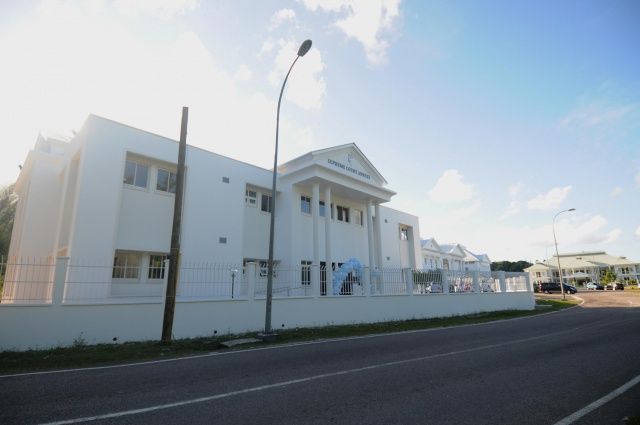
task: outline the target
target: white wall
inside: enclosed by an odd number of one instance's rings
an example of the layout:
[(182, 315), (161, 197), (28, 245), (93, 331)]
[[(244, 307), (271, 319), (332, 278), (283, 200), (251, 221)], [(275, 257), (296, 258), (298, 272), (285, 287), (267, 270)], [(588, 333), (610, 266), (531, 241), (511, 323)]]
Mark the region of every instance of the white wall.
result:
[[(146, 340), (159, 340), (161, 333), (163, 305), (159, 303), (98, 305), (21, 306), (0, 305), (0, 350), (21, 350), (71, 345), (80, 338), (89, 344), (119, 342)], [(273, 329), (302, 327), (347, 324), (448, 316), (509, 309), (530, 310), (534, 308), (534, 298), (531, 292), (512, 293), (447, 295), (344, 297), (273, 299)], [(178, 338), (218, 335), (262, 330), (264, 323), (265, 301), (229, 300), (230, 301), (177, 302), (173, 334)]]

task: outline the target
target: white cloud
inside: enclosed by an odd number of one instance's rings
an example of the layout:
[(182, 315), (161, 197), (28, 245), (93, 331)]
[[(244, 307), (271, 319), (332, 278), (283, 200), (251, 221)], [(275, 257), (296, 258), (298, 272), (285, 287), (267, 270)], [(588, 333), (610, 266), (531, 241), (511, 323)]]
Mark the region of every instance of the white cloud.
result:
[(333, 25), (345, 33), (348, 37), (356, 39), (364, 48), (368, 62), (377, 65), (385, 62), (389, 43), (385, 37), (393, 30), (394, 25), (400, 14), (399, 8), (400, 0), (334, 0), (330, 1), (322, 0), (301, 0), (309, 10), (316, 11), (320, 9), (340, 16), (334, 21)]
[[(188, 143), (267, 168), (272, 166), (276, 105), (277, 99), (260, 92), (247, 93), (238, 88), (236, 77), (246, 78), (248, 69), (228, 70), (220, 66), (198, 36), (192, 32), (170, 33), (160, 42), (155, 43), (124, 26), (107, 11), (100, 15), (92, 15), (78, 8), (69, 7), (66, 3), (48, 3), (37, 15), (3, 34), (0, 40), (0, 55), (3, 59), (3, 77), (0, 81), (0, 119), (4, 137), (13, 143), (3, 147), (0, 157), (0, 184), (13, 181), (22, 162), (35, 141), (38, 129), (63, 133), (79, 126), (90, 112), (176, 139), (179, 134), (181, 106), (190, 106)], [(312, 132), (284, 115), (281, 119), (281, 157), (283, 161), (316, 148)], [(300, 96), (300, 82), (294, 74), (289, 89), (294, 96)], [(297, 76), (304, 81), (305, 68), (301, 65)], [(320, 59), (317, 51), (316, 66)], [(155, 25), (166, 26), (163, 21)]]
[(528, 208), (532, 210), (548, 210), (556, 208), (565, 200), (573, 186), (569, 185), (564, 187), (557, 187), (550, 190), (545, 194), (540, 194), (528, 201), (527, 204)]
[(273, 31), (285, 22), (290, 21), (295, 22), (296, 18), (296, 14), (292, 9), (284, 8), (274, 13), (271, 18), (269, 28), (268, 26), (269, 31)]
[(501, 220), (508, 218), (517, 214), (521, 211), (521, 203), (515, 200), (512, 200), (507, 208), (507, 210), (498, 218)]
[(435, 185), (428, 193), (430, 200), (437, 202), (445, 202), (445, 203), (466, 201), (472, 199), (473, 195), (473, 185), (463, 182), (464, 176), (454, 169), (448, 169), (438, 179)]
[(614, 187), (610, 193), (610, 196), (613, 197), (618, 197), (623, 191), (623, 189), (621, 187), (617, 186), (618, 187)]
[(524, 188), (524, 184), (522, 182), (518, 182), (513, 184), (512, 184), (508, 187), (508, 191), (509, 195), (511, 198), (515, 198), (522, 190)]
[(234, 75), (234, 80), (239, 81), (248, 81), (252, 79), (252, 73), (248, 66), (244, 64), (238, 68), (238, 69)]
[(635, 232), (635, 234), (636, 238), (640, 239), (640, 227), (639, 225)]
[(121, 13), (129, 17), (148, 14), (163, 19), (169, 19), (175, 16), (184, 14), (193, 10), (199, 6), (199, 0), (115, 0), (113, 3), (114, 7)]
[(270, 53), (274, 48), (276, 44), (272, 38), (267, 38), (263, 43), (260, 51), (258, 54), (258, 58), (260, 58), (264, 55)]
[(522, 190), (524, 188), (524, 184), (521, 182), (517, 182), (510, 185), (507, 190), (510, 198), (511, 199), (506, 211), (498, 219), (503, 220), (519, 213), (522, 207), (522, 203), (515, 199)]
[(640, 104), (636, 103), (620, 105), (607, 104), (595, 101), (579, 107), (568, 113), (560, 122), (560, 126), (567, 128), (582, 127), (591, 128), (599, 126), (609, 125), (615, 123), (630, 113), (638, 109)]
[[(319, 49), (312, 48), (305, 56), (299, 59), (289, 77), (285, 91), (285, 95), (286, 99), (305, 109), (317, 109), (321, 107), (323, 99), (326, 95), (326, 83), (321, 74), (325, 67)], [(269, 80), (274, 87), (281, 87), (283, 80), (293, 61), (296, 57), (299, 46), (298, 42), (291, 40), (279, 40), (280, 49), (275, 59), (275, 68), (269, 75)]]

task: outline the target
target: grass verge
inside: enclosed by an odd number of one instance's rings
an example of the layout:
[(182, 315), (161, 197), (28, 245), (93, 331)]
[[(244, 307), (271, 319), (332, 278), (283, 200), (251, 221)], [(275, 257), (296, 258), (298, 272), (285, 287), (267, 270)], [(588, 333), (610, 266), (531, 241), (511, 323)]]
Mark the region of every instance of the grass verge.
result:
[[(85, 345), (80, 341), (72, 347), (41, 350), (33, 350), (21, 352), (7, 351), (0, 353), (0, 373), (10, 373), (83, 367), (133, 362), (147, 360), (154, 360), (229, 350), (220, 344), (225, 341), (236, 338), (253, 337), (255, 333), (239, 335), (230, 335), (176, 340), (169, 346), (163, 346), (157, 341), (151, 341), (111, 344)], [(452, 326), (487, 322), (512, 318), (529, 316), (564, 309), (575, 305), (576, 301), (548, 300), (536, 300), (537, 306), (549, 306), (529, 311), (513, 310), (493, 312), (443, 318), (423, 319), (365, 324), (290, 329), (279, 331), (276, 344), (345, 337)], [(242, 347), (263, 346), (264, 342)]]

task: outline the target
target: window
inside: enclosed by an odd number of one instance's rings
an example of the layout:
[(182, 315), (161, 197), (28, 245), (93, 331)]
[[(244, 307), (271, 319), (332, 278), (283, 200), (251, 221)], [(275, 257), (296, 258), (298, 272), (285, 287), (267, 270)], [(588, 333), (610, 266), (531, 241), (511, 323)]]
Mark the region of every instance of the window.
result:
[(262, 194), (261, 201), (261, 211), (271, 213), (272, 211), (272, 197), (268, 195), (264, 194)]
[(262, 277), (267, 277), (268, 275), (268, 261), (259, 261), (259, 276)]
[(139, 277), (140, 254), (136, 253), (131, 253), (116, 251), (112, 275), (112, 278), (117, 279), (138, 279)]
[(310, 261), (301, 261), (301, 285), (311, 285), (311, 266), (312, 262)]
[(400, 240), (406, 241), (407, 239), (408, 241), (408, 229), (405, 227), (400, 226)]
[(123, 178), (125, 184), (131, 185), (143, 188), (147, 187), (148, 170), (148, 166), (140, 164), (134, 161), (127, 160), (125, 165), (124, 180)]
[(222, 177), (222, 182), (225, 183), (229, 183), (230, 181), (229, 177)]
[(308, 214), (311, 214), (311, 197), (301, 196), (301, 212)]
[(158, 169), (157, 175), (156, 190), (175, 194), (176, 190), (177, 178), (177, 174), (163, 169)]
[(363, 212), (360, 210), (356, 210), (355, 208), (353, 212), (354, 222), (357, 225), (363, 226)]
[(349, 208), (337, 205), (337, 219), (338, 221), (349, 222)]
[(252, 190), (247, 189), (245, 193), (245, 201), (248, 205), (255, 206), (257, 205), (257, 192)]
[(152, 254), (149, 258), (148, 279), (164, 279), (165, 271), (165, 260), (169, 257), (166, 255), (156, 255)]
[(326, 212), (325, 208), (325, 204), (324, 201), (319, 201), (319, 216), (324, 217), (325, 217)]
[(219, 243), (222, 244), (226, 244), (227, 242), (227, 237), (219, 237)]

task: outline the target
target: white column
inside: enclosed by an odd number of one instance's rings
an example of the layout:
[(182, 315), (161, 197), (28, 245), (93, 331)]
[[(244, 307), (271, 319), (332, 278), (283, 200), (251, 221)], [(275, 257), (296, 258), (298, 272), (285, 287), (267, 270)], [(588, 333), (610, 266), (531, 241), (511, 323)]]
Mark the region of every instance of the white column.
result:
[(325, 252), (326, 274), (326, 286), (327, 296), (332, 294), (332, 271), (331, 264), (332, 266), (331, 243), (331, 233), (332, 221), (331, 216), (333, 212), (333, 209), (331, 205), (331, 189), (329, 185), (325, 189), (324, 201), (325, 203)]
[(373, 226), (372, 213), (371, 209), (372, 207), (372, 202), (367, 200), (366, 211), (367, 228), (368, 238), (368, 251), (369, 267), (371, 271), (375, 268), (374, 257), (375, 259), (374, 242)]
[(320, 262), (319, 226), (319, 217), (320, 213), (319, 209), (320, 195), (319, 183), (313, 183), (312, 188), (312, 209), (313, 231), (313, 261), (311, 269), (311, 278), (312, 288), (314, 288), (314, 295), (319, 294), (320, 290), (320, 270), (319, 266)]
[(376, 219), (375, 232), (375, 243), (376, 261), (379, 268), (383, 267), (381, 244), (382, 220), (380, 212), (380, 207), (379, 203), (375, 203), (375, 215)]

